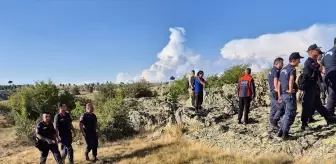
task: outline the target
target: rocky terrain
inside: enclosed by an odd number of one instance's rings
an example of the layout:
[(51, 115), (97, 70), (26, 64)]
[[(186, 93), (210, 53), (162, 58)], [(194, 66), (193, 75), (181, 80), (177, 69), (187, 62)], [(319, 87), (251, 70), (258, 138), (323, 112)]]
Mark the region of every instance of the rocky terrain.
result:
[(206, 90), (205, 97), (202, 111), (196, 112), (190, 107), (189, 99), (186, 104), (175, 103), (171, 103), (159, 98), (151, 98), (129, 99), (124, 100), (130, 110), (129, 115), (131, 123), (135, 130), (139, 131), (152, 129), (156, 127), (156, 134), (160, 135), (160, 127), (169, 126), (173, 124), (177, 124), (186, 128), (184, 135), (189, 139), (205, 142), (211, 145), (220, 147), (252, 156), (267, 152), (274, 153), (283, 153), (291, 155), (294, 157), (309, 156), (313, 162), (319, 163), (321, 159), (331, 158), (336, 156), (335, 147), (335, 137), (336, 127), (332, 126), (328, 128), (324, 128), (325, 121), (317, 114), (315, 117), (319, 121), (311, 125), (313, 130), (306, 132), (300, 132), (300, 112), (298, 111), (295, 122), (290, 132), (294, 136), (293, 140), (287, 141), (283, 141), (275, 136), (274, 132), (270, 132), (268, 122), (269, 106), (266, 81), (264, 80), (257, 81), (258, 94), (256, 98), (252, 103), (252, 108), (250, 114), (250, 124), (246, 125), (241, 125), (237, 124), (237, 116), (238, 100), (235, 94), (235, 86), (231, 85), (223, 86), (223, 88), (217, 88)]

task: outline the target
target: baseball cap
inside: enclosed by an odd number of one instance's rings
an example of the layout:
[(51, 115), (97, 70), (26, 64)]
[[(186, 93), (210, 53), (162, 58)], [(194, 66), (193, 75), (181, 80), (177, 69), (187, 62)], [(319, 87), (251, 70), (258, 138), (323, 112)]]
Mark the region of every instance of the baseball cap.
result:
[(322, 47), (319, 47), (315, 44), (311, 45), (310, 45), (307, 51), (308, 52), (312, 50), (317, 50), (321, 52), (323, 52), (319, 49)]
[(294, 52), (289, 56), (289, 60), (292, 60), (304, 58), (305, 57), (303, 57), (298, 53), (300, 52)]

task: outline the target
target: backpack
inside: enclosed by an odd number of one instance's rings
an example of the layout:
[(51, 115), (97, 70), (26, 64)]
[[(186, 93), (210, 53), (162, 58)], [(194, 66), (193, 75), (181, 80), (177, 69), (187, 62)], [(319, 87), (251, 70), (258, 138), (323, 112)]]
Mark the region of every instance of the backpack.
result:
[(304, 73), (301, 73), (298, 78), (298, 89), (302, 91), (303, 89), (304, 91), (305, 84), (305, 80), (303, 74)]

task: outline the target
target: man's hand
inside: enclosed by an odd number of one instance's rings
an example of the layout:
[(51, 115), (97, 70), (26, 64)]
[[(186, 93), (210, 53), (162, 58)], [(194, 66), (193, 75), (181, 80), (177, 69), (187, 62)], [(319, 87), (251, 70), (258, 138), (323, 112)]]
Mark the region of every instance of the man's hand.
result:
[(53, 140), (46, 138), (45, 141), (49, 144), (54, 144), (55, 142)]
[(280, 97), (279, 96), (278, 101), (279, 104), (282, 103), (282, 98)]

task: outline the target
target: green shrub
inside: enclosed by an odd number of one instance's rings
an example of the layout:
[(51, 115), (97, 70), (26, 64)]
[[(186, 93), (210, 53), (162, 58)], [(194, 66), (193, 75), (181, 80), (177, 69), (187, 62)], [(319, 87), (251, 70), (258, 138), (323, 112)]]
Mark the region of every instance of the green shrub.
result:
[(75, 120), (79, 119), (82, 114), (85, 113), (86, 110), (85, 107), (86, 104), (84, 104), (84, 105), (77, 101), (75, 104), (76, 106), (75, 108), (71, 110), (71, 116), (73, 120), (77, 119)]
[(249, 67), (249, 65), (243, 64), (242, 65), (238, 65), (234, 66), (227, 70), (226, 70), (222, 76), (220, 76), (219, 80), (223, 81), (224, 84), (235, 84), (237, 83), (239, 78), (244, 75), (244, 73), (245, 69)]
[(97, 101), (104, 102), (109, 99), (113, 99), (116, 95), (116, 90), (117, 88), (115, 84), (104, 84), (99, 87), (99, 92), (96, 96), (95, 98)]
[(224, 81), (220, 80), (220, 77), (216, 75), (210, 75), (212, 76), (208, 76), (206, 79), (207, 83), (208, 83), (208, 87), (211, 88), (215, 88), (222, 87), (224, 85)]
[(179, 97), (187, 97), (188, 95), (188, 89), (186, 88), (186, 84), (187, 78), (185, 75), (183, 78), (175, 80), (170, 86), (167, 95), (168, 102), (169, 101), (175, 102), (178, 101)]
[(150, 89), (150, 85), (147, 81), (143, 80), (130, 84), (124, 85), (125, 95), (126, 97), (131, 98), (151, 97), (155, 96), (154, 95), (152, 91)]
[(129, 136), (133, 135), (135, 132), (133, 128), (131, 127), (128, 116), (128, 108), (124, 106), (123, 101), (124, 95), (123, 90), (119, 89), (116, 92), (116, 96), (114, 99), (110, 99), (106, 101), (105, 102), (96, 112), (98, 119), (99, 124), (101, 131), (102, 137), (107, 140), (114, 140), (123, 138)]
[(72, 110), (76, 108), (75, 100), (76, 100), (75, 96), (68, 91), (66, 90), (64, 91), (59, 94), (59, 102), (62, 104), (66, 104), (67, 107), (69, 112), (73, 111)]
[(57, 106), (59, 102), (67, 104), (70, 110), (75, 108), (74, 99), (73, 95), (66, 91), (60, 94), (58, 89), (50, 80), (48, 83), (42, 82), (37, 82), (34, 86), (30, 87), (24, 87), (20, 89), (14, 94), (10, 98), (10, 105), (13, 109), (11, 114), (14, 118), (16, 127), (16, 133), (18, 138), (22, 141), (28, 141), (32, 139), (32, 135), (34, 132), (34, 127), (36, 123), (40, 121), (42, 112), (47, 112), (51, 113), (52, 118), (56, 114), (57, 110)]

